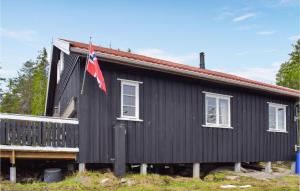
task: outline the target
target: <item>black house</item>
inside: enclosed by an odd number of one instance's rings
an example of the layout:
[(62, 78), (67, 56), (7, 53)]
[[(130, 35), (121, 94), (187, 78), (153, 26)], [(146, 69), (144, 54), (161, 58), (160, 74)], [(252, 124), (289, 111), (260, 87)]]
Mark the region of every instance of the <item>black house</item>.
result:
[(106, 83), (107, 95), (99, 89), (96, 79), (87, 74), (83, 94), (80, 93), (88, 48), (88, 44), (59, 39), (53, 43), (52, 55), (47, 95), (46, 115), (73, 118), (78, 118), (79, 124), (79, 151), (77, 159), (83, 170), (85, 163), (114, 163), (116, 174), (123, 174), (125, 170), (125, 164), (142, 164), (142, 171), (146, 170), (147, 164), (194, 164), (194, 175), (197, 176), (200, 163), (235, 163), (237, 171), (242, 162), (255, 162), (290, 161), (294, 160), (295, 146), (297, 141), (296, 114), (295, 107), (299, 99), (299, 91), (255, 81), (219, 72), (204, 69), (204, 59), (202, 59), (201, 68), (193, 67), (113, 49), (94, 46)]

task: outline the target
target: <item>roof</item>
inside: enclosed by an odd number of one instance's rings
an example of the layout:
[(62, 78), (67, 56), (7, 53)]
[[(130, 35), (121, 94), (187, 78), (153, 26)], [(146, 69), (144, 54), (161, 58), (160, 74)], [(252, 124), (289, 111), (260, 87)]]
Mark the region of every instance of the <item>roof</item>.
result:
[[(160, 66), (167, 70), (174, 71), (176, 70), (184, 72), (187, 74), (198, 74), (200, 77), (221, 82), (225, 82), (231, 84), (238, 85), (251, 88), (264, 90), (267, 91), (287, 95), (297, 97), (300, 95), (300, 91), (299, 91), (284, 87), (270, 84), (256, 81), (234, 75), (229, 74), (215, 71), (206, 69), (203, 69), (173, 62), (155, 58), (145, 56), (123, 51), (93, 45), (95, 51), (98, 56), (111, 56), (111, 58), (119, 59), (123, 57), (122, 61), (126, 60), (130, 62), (136, 61), (141, 64), (146, 63), (151, 63), (150, 67), (155, 67)], [(63, 48), (67, 53), (71, 51), (86, 53), (88, 49), (89, 45), (85, 43), (62, 39), (59, 39), (56, 44), (59, 48)], [(63, 42), (68, 43), (63, 45)]]

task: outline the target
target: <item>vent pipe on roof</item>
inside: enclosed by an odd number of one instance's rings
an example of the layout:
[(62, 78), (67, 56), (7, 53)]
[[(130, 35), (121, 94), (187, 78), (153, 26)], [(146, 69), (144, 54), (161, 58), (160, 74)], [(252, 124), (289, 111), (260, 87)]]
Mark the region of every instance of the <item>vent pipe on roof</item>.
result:
[(200, 52), (200, 67), (201, 69), (205, 69), (205, 56), (204, 52)]

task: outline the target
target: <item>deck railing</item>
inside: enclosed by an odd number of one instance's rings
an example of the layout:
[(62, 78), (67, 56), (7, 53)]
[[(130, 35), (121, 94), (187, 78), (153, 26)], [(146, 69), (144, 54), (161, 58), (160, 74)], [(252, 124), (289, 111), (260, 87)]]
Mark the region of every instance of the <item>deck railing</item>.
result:
[(39, 116), (34, 116), (11, 114), (0, 114), (0, 144), (3, 145), (35, 146), (54, 147), (59, 147), (78, 148), (78, 120), (76, 119), (49, 117)]

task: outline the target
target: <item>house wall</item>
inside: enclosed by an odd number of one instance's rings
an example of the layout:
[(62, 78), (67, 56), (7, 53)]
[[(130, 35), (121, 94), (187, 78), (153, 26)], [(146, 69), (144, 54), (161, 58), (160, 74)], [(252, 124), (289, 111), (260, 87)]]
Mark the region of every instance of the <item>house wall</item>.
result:
[[(80, 83), (79, 70), (79, 63), (80, 61), (78, 60), (79, 56), (74, 54), (69, 54), (71, 55), (64, 54), (63, 58), (64, 60), (64, 68), (61, 75), (60, 79), (58, 83), (56, 83), (56, 88), (54, 96), (54, 106), (56, 106), (60, 105), (60, 113), (61, 115), (66, 108), (69, 102), (72, 97), (78, 97), (79, 95), (80, 88), (79, 83)], [(78, 110), (78, 104), (76, 104), (76, 110)], [(76, 113), (74, 117), (77, 117), (77, 113)], [(54, 70), (56, 70), (56, 67), (54, 67)], [(56, 78), (55, 76), (55, 80), (56, 82)]]
[[(100, 66), (103, 72), (107, 87), (106, 95), (99, 89), (96, 81), (91, 76), (87, 75), (84, 93), (80, 98), (79, 108), (81, 113), (79, 117), (80, 125), (80, 133), (79, 142), (80, 148), (79, 161), (89, 163), (111, 163), (114, 156), (113, 126), (118, 122), (115, 118), (120, 117), (120, 82), (117, 78), (141, 81), (140, 90), (140, 117), (144, 122), (126, 121), (126, 163), (181, 163), (204, 162), (234, 162), (247, 161), (245, 162), (292, 160), (294, 156), (294, 146), (296, 142), (296, 126), (293, 119), (295, 99), (287, 97), (273, 95), (269, 93), (251, 90), (245, 88), (228, 85), (213, 83), (205, 80), (189, 79), (169, 74), (141, 69), (100, 61)], [(233, 129), (226, 129), (202, 127), (204, 123), (204, 95), (203, 91), (231, 95), (231, 120)], [(268, 132), (268, 107), (267, 102), (274, 102), (288, 105), (287, 110), (287, 133), (280, 133)], [(80, 65), (81, 79), (84, 71), (84, 60)]]

